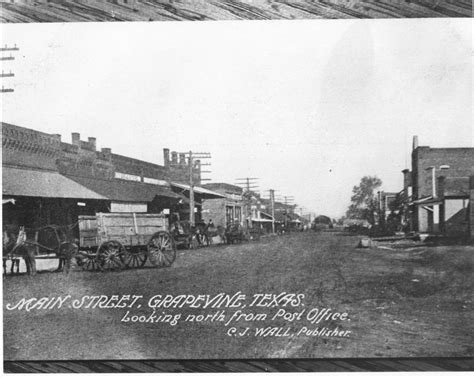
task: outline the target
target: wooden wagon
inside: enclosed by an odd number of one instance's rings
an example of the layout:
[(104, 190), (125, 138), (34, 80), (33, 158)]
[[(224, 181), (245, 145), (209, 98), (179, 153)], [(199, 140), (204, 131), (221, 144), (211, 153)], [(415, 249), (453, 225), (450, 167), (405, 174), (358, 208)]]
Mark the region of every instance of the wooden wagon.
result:
[(238, 223), (231, 223), (226, 227), (225, 232), (225, 240), (227, 244), (242, 243), (242, 241), (249, 239), (249, 237), (246, 233), (242, 226)]
[(155, 267), (162, 267), (171, 266), (176, 257), (176, 243), (168, 231), (168, 222), (165, 216), (160, 214), (124, 213), (98, 213), (94, 216), (79, 216), (79, 251), (77, 259), (79, 264), (86, 270), (91, 269), (121, 269), (125, 267), (135, 268), (144, 266), (147, 260)]

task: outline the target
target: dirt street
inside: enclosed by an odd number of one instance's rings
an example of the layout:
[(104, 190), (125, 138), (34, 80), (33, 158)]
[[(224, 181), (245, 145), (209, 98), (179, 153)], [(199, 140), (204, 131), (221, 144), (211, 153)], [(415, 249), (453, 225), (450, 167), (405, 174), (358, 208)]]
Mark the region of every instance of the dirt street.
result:
[[(282, 358), (473, 356), (472, 301), (474, 246), (465, 246), (412, 248), (407, 250), (357, 249), (358, 237), (329, 233), (316, 233), (312, 231), (262, 239), (258, 242), (226, 246), (222, 245), (193, 250), (179, 250), (174, 266), (164, 269), (146, 268), (105, 273), (74, 271), (67, 276), (59, 273), (44, 272), (31, 279), (24, 275), (4, 277), (4, 356), (5, 360), (64, 359)], [(203, 309), (204, 295), (215, 299), (220, 292), (234, 299)], [(174, 297), (177, 308), (156, 305), (166, 294)], [(277, 298), (263, 294), (288, 294)], [(153, 321), (146, 322), (154, 312), (152, 306), (156, 306)], [(21, 304), (21, 298), (36, 300)], [(325, 318), (317, 323), (317, 314)], [(133, 302), (133, 295), (143, 296)]]

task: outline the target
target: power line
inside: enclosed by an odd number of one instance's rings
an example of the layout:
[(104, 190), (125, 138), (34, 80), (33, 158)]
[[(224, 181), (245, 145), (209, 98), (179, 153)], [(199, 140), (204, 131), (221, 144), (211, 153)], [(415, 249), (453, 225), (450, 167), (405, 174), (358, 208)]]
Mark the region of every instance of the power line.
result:
[(3, 69), (0, 75), (0, 77), (13, 77), (15, 76), (14, 73), (11, 72), (11, 71), (8, 73), (4, 73)]
[(252, 196), (251, 193), (256, 191), (258, 188), (257, 182), (260, 178), (252, 177), (246, 177), (244, 178), (239, 178), (235, 179), (236, 185), (242, 187), (244, 190), (245, 207), (244, 208), (246, 223), (247, 228), (250, 226), (249, 221), (252, 218), (251, 215)]
[(6, 51), (19, 51), (19, 49), (16, 45), (15, 43), (13, 47), (8, 47), (5, 43), (4, 47), (0, 47), (0, 50), (1, 52)]
[(237, 178), (236, 181), (236, 185), (243, 187), (246, 191), (247, 192), (253, 191), (258, 188), (257, 180), (258, 182), (259, 178), (258, 178), (247, 177), (245, 178)]
[(291, 203), (294, 199), (294, 197), (292, 196), (283, 196), (284, 200), (284, 207), (285, 215), (284, 220), (285, 224), (285, 228), (287, 227), (288, 219), (288, 208), (290, 207), (294, 207), (295, 205)]
[[(2, 55), (0, 56), (0, 60), (3, 61), (11, 61), (15, 60), (15, 58), (12, 54), (12, 52), (20, 51), (16, 44), (12, 47), (8, 47), (6, 44), (5, 46), (0, 48), (0, 52), (2, 52)], [(2, 74), (1, 72), (0, 78), (8, 78), (16, 76), (11, 71), (11, 69), (9, 73), (4, 73), (3, 69), (2, 70)], [(5, 88), (2, 82), (2, 88), (0, 89), (0, 93), (9, 93), (14, 92), (14, 88)], [(10, 52), (9, 56), (7, 56), (3, 55), (4, 52)], [(2, 68), (3, 68), (3, 64), (2, 63)]]

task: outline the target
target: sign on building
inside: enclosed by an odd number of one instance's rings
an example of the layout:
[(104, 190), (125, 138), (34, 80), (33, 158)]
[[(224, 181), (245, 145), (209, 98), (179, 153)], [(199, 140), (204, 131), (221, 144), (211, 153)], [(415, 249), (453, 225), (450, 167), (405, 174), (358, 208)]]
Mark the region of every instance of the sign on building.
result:
[(111, 205), (111, 212), (128, 213), (146, 213), (147, 211), (147, 204), (145, 203), (124, 203), (112, 202)]
[(123, 173), (119, 172), (115, 172), (115, 178), (130, 181), (141, 182), (141, 178), (140, 176)]
[(165, 186), (169, 184), (164, 180), (162, 180), (146, 177), (144, 177), (144, 183), (152, 184), (157, 185)]

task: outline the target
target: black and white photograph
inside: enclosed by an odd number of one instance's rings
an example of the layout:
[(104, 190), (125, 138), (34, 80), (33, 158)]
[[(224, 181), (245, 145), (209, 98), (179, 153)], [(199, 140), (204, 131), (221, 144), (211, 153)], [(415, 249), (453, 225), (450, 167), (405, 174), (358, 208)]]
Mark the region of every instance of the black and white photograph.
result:
[(175, 361), (190, 361), (196, 365), (180, 364), (181, 371), (311, 371), (312, 360), (324, 371), (417, 370), (473, 370), (474, 167), (472, 3), (464, 1), (41, 1), (1, 1), (1, 101), (2, 147), (3, 355), (5, 372), (134, 372), (173, 371)]

